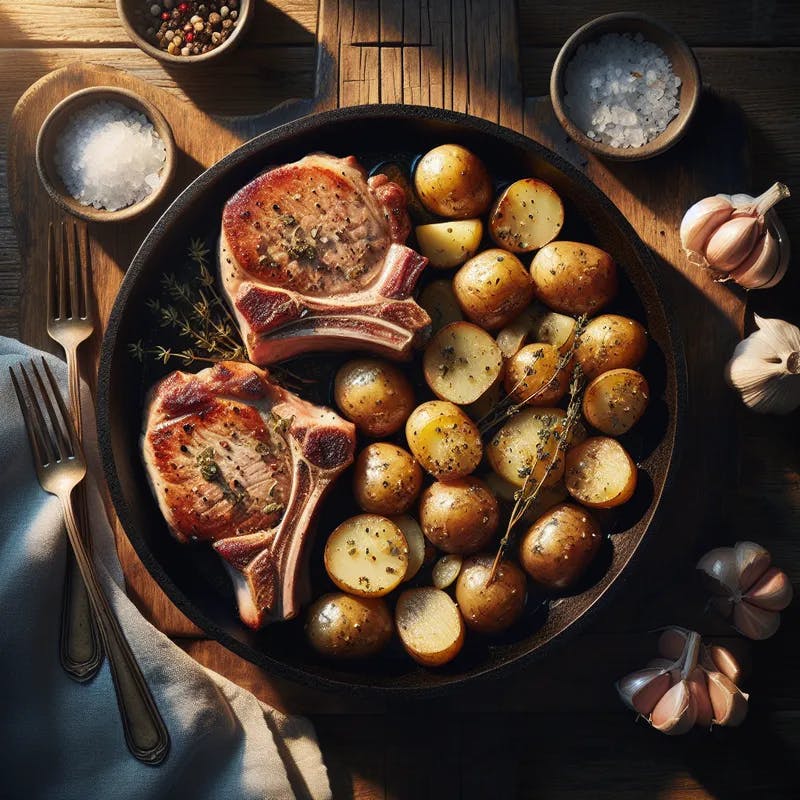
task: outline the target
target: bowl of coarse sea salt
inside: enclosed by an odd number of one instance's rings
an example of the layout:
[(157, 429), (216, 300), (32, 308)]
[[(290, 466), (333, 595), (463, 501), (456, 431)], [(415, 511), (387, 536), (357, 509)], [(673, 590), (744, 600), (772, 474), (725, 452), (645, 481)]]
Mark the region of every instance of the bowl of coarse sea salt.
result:
[(50, 196), (64, 209), (77, 217), (94, 222), (122, 221), (139, 215), (156, 205), (163, 197), (175, 171), (176, 149), (171, 129), (163, 115), (150, 103), (128, 90), (110, 87), (91, 87), (70, 95), (53, 108), (40, 129), (36, 145), (36, 162), (39, 175)]
[(570, 137), (584, 148), (606, 159), (634, 161), (649, 158), (665, 151), (681, 138), (689, 126), (700, 96), (701, 80), (697, 61), (691, 49), (682, 38), (652, 18), (636, 13), (620, 12), (599, 17), (580, 28), (567, 40), (555, 60), (551, 75), (550, 94), (556, 116)]

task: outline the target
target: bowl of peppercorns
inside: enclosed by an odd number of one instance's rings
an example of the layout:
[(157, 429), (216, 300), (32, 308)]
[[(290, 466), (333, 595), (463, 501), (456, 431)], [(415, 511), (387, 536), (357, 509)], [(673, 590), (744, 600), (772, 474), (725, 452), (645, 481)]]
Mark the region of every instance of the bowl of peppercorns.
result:
[(209, 60), (233, 49), (253, 15), (254, 3), (249, 0), (116, 0), (117, 10), (126, 31), (134, 43), (147, 54), (167, 63), (185, 65)]

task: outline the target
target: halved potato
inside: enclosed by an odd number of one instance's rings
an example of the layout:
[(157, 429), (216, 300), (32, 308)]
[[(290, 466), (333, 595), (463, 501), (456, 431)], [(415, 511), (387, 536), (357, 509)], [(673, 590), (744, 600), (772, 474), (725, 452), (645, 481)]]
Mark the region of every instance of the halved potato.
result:
[(470, 474), (481, 461), (483, 448), (479, 430), (462, 409), (452, 403), (444, 401), (429, 401), (417, 407), (409, 417), (406, 426), (406, 437), (410, 450), (422, 467), (439, 480), (452, 480)]
[(542, 342), (553, 346), (562, 353), (568, 350), (574, 338), (576, 322), (573, 317), (554, 312), (537, 302), (527, 307), (511, 322), (497, 333), (496, 340), (505, 358), (510, 358), (528, 342)]
[(437, 561), (432, 570), (432, 581), (434, 586), (439, 589), (446, 589), (455, 582), (462, 568), (463, 559), (461, 555), (457, 554), (446, 554)]
[(425, 561), (427, 541), (417, 520), (408, 515), (390, 516), (391, 521), (400, 529), (408, 545), (408, 564), (405, 575), (403, 577), (403, 583), (411, 580), (417, 573)]
[(330, 534), (324, 550), (324, 562), (327, 573), (335, 585), (343, 591), (361, 597), (378, 597), (388, 594), (404, 579), (408, 566), (408, 545), (400, 529), (387, 518), (372, 514), (363, 514), (345, 520)]
[(444, 591), (433, 587), (421, 587), (407, 590), (400, 595), (396, 606), (395, 621), (399, 636), (405, 649), (414, 660), (425, 666), (440, 666), (452, 660), (459, 652), (463, 645), (465, 633), (464, 621), (455, 603)]
[(429, 259), (430, 266), (437, 269), (448, 269), (461, 265), (477, 252), (483, 235), (483, 224), (479, 218), (468, 220), (454, 220), (417, 226), (415, 232), (421, 253)]
[(583, 414), (589, 424), (600, 431), (610, 436), (622, 435), (635, 425), (645, 412), (649, 398), (649, 386), (643, 375), (634, 369), (615, 369), (601, 374), (587, 386), (583, 399)]
[(490, 214), (489, 227), (491, 237), (500, 246), (513, 252), (529, 252), (542, 247), (554, 239), (560, 231), (564, 221), (564, 208), (560, 197), (550, 185), (536, 178), (526, 178), (514, 182), (500, 194)]
[(351, 659), (362, 658), (376, 654), (389, 642), (393, 631), (392, 617), (383, 599), (355, 597), (342, 593), (329, 593), (316, 600), (308, 610), (305, 631), (310, 644), (321, 654), (333, 658)]
[(453, 291), (451, 280), (436, 280), (424, 288), (420, 295), (419, 304), (429, 315), (432, 321), (431, 331), (433, 335), (449, 323), (463, 320), (463, 314)]
[(604, 372), (615, 369), (636, 367), (644, 357), (647, 347), (647, 333), (640, 323), (627, 317), (611, 314), (603, 314), (589, 321), (581, 335), (580, 342), (575, 352), (576, 358), (580, 364), (587, 379), (591, 380)]
[(562, 364), (562, 357), (556, 348), (548, 344), (536, 343), (524, 346), (507, 361), (504, 376), (504, 386), (506, 391), (516, 402), (534, 406), (551, 406), (559, 402), (566, 393), (569, 386), (571, 374), (571, 366)]
[[(528, 475), (534, 486), (543, 480), (545, 485), (553, 485), (561, 480), (564, 470), (564, 454), (559, 448), (564, 429), (565, 411), (557, 408), (526, 408), (515, 415), (493, 436), (486, 449), (487, 460), (497, 474), (510, 483), (518, 487), (523, 486)], [(547, 470), (552, 462), (552, 469)]]
[(567, 451), (564, 481), (568, 491), (573, 498), (584, 505), (595, 508), (608, 508), (620, 505), (628, 501), (633, 495), (636, 488), (638, 471), (631, 457), (617, 440), (607, 437), (592, 437)]
[(454, 322), (441, 329), (427, 345), (423, 358), (423, 370), (426, 381), (433, 392), (440, 398), (460, 405), (472, 403), (491, 387), (501, 372), (503, 365), (502, 354), (494, 339), (485, 331), (472, 323), (464, 322)]

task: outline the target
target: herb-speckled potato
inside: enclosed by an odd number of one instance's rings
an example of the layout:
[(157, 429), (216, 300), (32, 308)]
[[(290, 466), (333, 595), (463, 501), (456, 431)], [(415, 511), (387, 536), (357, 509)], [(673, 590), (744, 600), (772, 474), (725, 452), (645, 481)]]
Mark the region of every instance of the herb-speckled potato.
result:
[(420, 294), (419, 304), (431, 317), (431, 332), (434, 336), (440, 329), (453, 322), (464, 320), (463, 315), (453, 290), (451, 280), (436, 280), (427, 285)]
[(551, 406), (559, 402), (566, 393), (570, 382), (571, 368), (569, 364), (562, 365), (560, 353), (553, 346), (542, 343), (526, 345), (508, 360), (504, 375), (504, 386), (506, 391), (516, 402), (534, 406)]
[(538, 251), (531, 264), (531, 273), (536, 297), (552, 309), (567, 314), (594, 314), (614, 298), (618, 286), (615, 262), (608, 253), (591, 245), (566, 241), (554, 241)]
[(478, 218), (469, 220), (454, 220), (417, 226), (415, 231), (421, 254), (428, 258), (430, 266), (436, 269), (449, 269), (461, 265), (477, 252), (483, 235), (483, 224)]
[(411, 452), (422, 467), (433, 476), (441, 480), (452, 480), (463, 477), (474, 471), (482, 457), (483, 447), (478, 429), (461, 408), (447, 401), (428, 401), (415, 408), (406, 422), (406, 438)]
[(606, 437), (592, 437), (567, 450), (564, 481), (568, 491), (575, 500), (588, 507), (607, 508), (618, 506), (628, 501), (633, 495), (636, 488), (638, 474), (637, 467), (627, 452), (617, 440)]
[(585, 389), (583, 400), (583, 414), (588, 423), (598, 430), (610, 436), (618, 436), (627, 432), (644, 415), (649, 399), (649, 386), (643, 375), (632, 369), (615, 369), (598, 375)]
[(516, 256), (504, 250), (488, 249), (474, 256), (459, 269), (453, 280), (453, 290), (464, 314), (471, 320), (486, 330), (497, 330), (508, 324), (527, 306), (533, 296), (533, 286), (531, 277)]
[(376, 655), (390, 640), (394, 628), (391, 615), (383, 599), (354, 597), (343, 593), (331, 593), (322, 596), (313, 603), (308, 610), (305, 631), (310, 644), (321, 654), (332, 658), (355, 659)]
[(540, 586), (549, 590), (562, 590), (572, 587), (582, 576), (597, 553), (602, 543), (602, 534), (600, 528), (587, 510), (576, 505), (563, 503), (552, 508), (535, 522), (522, 538), (519, 548), (520, 563), (531, 578)]
[(516, 318), (498, 332), (496, 340), (504, 356), (509, 359), (528, 342), (542, 342), (553, 346), (561, 353), (566, 352), (572, 344), (575, 333), (576, 322), (574, 318), (548, 309), (540, 303), (535, 302), (522, 311)]
[(423, 666), (440, 666), (452, 660), (462, 648), (465, 634), (464, 622), (458, 608), (451, 598), (442, 590), (432, 587), (423, 587), (405, 590), (398, 599), (395, 614), (396, 627), (402, 644), (412, 658)]
[(435, 482), (424, 490), (420, 499), (419, 518), (423, 532), (429, 541), (444, 552), (463, 554), (475, 553), (489, 545), (496, 535), (500, 520), (497, 500), (487, 485), (477, 478), (471, 476), (447, 483)]
[(422, 484), (422, 470), (409, 452), (391, 443), (379, 442), (370, 444), (362, 450), (355, 462), (353, 483), (355, 499), (361, 508), (367, 512), (385, 515), (395, 515), (404, 513), (418, 497)]
[(487, 554), (482, 554), (465, 559), (458, 577), (455, 591), (456, 599), (467, 626), (476, 631), (489, 634), (498, 633), (507, 629), (521, 616), (525, 606), (527, 591), (525, 574), (514, 562), (505, 560), (500, 563), (494, 581), (488, 582), (495, 556)]
[(492, 239), (501, 247), (517, 253), (529, 252), (542, 247), (556, 237), (560, 231), (564, 221), (564, 210), (562, 200), (549, 184), (534, 178), (527, 178), (516, 181), (501, 192), (490, 214), (489, 221), (489, 229)]
[(452, 219), (465, 219), (479, 217), (487, 211), (492, 200), (493, 188), (490, 176), (481, 160), (473, 153), (460, 145), (444, 144), (430, 150), (418, 161), (414, 174), (414, 184), (417, 194), (424, 206), (435, 214)]
[(410, 581), (417, 573), (425, 561), (426, 557), (426, 547), (430, 545), (425, 538), (418, 521), (407, 514), (392, 516), (391, 520), (401, 531), (406, 540), (408, 547), (408, 566), (402, 582)]
[(615, 369), (636, 367), (644, 357), (647, 347), (647, 334), (643, 326), (635, 320), (620, 315), (606, 314), (592, 319), (587, 323), (575, 352), (576, 358), (588, 380), (593, 379), (604, 372)]
[(337, 372), (334, 389), (335, 402), (344, 416), (356, 425), (359, 430), (369, 436), (376, 437), (388, 436), (400, 430), (414, 407), (415, 400), (413, 390), (408, 379), (397, 366), (381, 359), (371, 358), (360, 358), (345, 363)]

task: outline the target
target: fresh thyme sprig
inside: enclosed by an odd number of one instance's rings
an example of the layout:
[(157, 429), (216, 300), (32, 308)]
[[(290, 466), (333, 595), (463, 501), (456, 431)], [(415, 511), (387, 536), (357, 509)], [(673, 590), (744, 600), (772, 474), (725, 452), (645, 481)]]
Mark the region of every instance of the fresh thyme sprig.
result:
[(540, 431), (540, 441), (537, 445), (537, 454), (543, 454), (551, 436), (558, 442), (540, 479), (534, 484), (534, 470), (532, 466), (526, 470), (522, 487), (515, 492), (515, 502), (504, 535), (501, 540), (490, 572), (488, 583), (494, 581), (499, 567), (512, 541), (515, 527), (526, 515), (537, 499), (541, 491), (569, 445), (572, 431), (580, 416), (584, 383), (584, 376), (580, 365), (576, 365), (572, 372), (569, 389), (569, 400), (565, 416), (559, 430), (554, 426)]

